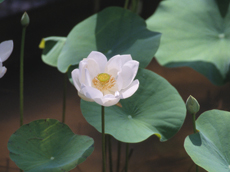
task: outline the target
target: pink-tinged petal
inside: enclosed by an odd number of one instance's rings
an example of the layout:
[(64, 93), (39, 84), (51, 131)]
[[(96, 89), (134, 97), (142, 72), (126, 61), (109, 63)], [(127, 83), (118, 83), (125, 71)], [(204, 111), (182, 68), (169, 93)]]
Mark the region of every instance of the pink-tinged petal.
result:
[(88, 99), (92, 99), (94, 100), (95, 98), (99, 98), (103, 97), (103, 96), (102, 92), (97, 89), (86, 85), (82, 85), (81, 87), (81, 91), (80, 92), (86, 96), (84, 97), (90, 98)]
[(137, 73), (139, 65), (139, 62), (134, 60), (130, 61), (129, 61), (124, 64), (121, 71), (118, 74), (117, 80), (118, 90), (125, 89), (132, 83)]
[(116, 77), (118, 72), (121, 70), (123, 65), (127, 62), (132, 60), (132, 59), (131, 55), (115, 55), (117, 56), (113, 56), (108, 62), (105, 69), (105, 72), (112, 75), (114, 77)]
[(114, 95), (110, 94), (108, 94), (100, 98), (95, 98), (94, 101), (99, 104), (103, 106), (108, 106), (106, 107), (116, 105), (120, 100), (119, 96)]
[(5, 41), (0, 44), (0, 62), (4, 62), (10, 55), (12, 53), (13, 47), (13, 41), (11, 40), (7, 41)]
[(81, 89), (81, 84), (79, 80), (79, 69), (74, 69), (71, 73), (71, 75), (74, 85), (79, 92)]
[(133, 81), (131, 85), (125, 89), (124, 89), (120, 91), (120, 95), (121, 99), (125, 99), (132, 96), (137, 90), (139, 86), (139, 80), (135, 79), (137, 80)]
[(100, 66), (100, 71), (98, 72), (102, 73), (104, 72), (107, 61), (107, 59), (105, 55), (101, 53), (96, 51), (92, 51), (88, 56), (87, 59), (91, 59), (95, 60), (98, 64), (99, 68)]
[(7, 71), (6, 67), (2, 66), (2, 63), (0, 61), (1, 66), (0, 64), (0, 78), (2, 78), (6, 72)]

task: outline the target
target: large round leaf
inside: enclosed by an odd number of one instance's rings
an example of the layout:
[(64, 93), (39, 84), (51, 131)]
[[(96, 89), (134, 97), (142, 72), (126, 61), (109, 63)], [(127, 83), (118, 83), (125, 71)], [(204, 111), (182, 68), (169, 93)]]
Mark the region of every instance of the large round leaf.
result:
[(95, 50), (103, 53), (109, 58), (115, 55), (120, 54), (131, 54), (134, 59), (139, 61), (141, 67), (146, 67), (149, 63), (155, 54), (158, 48), (161, 34), (147, 30), (145, 21), (137, 15), (128, 10), (118, 7), (110, 7), (92, 16), (75, 26), (69, 34), (67, 38), (66, 43), (63, 48), (61, 52), (60, 56), (58, 60), (58, 69), (62, 72), (66, 72), (69, 66), (72, 65), (78, 64), (82, 59), (87, 57), (91, 51)]
[[(184, 103), (182, 99), (174, 87), (173, 87), (163, 78), (151, 71), (144, 69), (139, 69), (138, 73), (136, 78), (140, 80), (140, 85), (137, 92), (131, 97), (127, 99), (119, 101), (123, 107), (113, 106), (109, 107), (105, 107), (105, 132), (112, 135), (118, 140), (124, 142), (128, 142), (132, 143), (136, 142), (140, 142), (146, 139), (150, 136), (155, 134), (159, 137), (161, 141), (166, 141), (178, 132), (184, 121), (186, 112)], [(101, 108), (98, 104), (84, 101), (82, 99), (81, 104), (81, 109), (84, 116), (86, 120), (100, 132), (101, 132)]]
[(230, 172), (230, 127), (229, 123), (230, 119), (230, 112), (223, 111), (219, 110), (212, 110), (204, 113), (196, 120), (196, 124), (199, 131), (198, 133), (187, 136), (185, 140), (184, 146), (186, 151), (195, 163), (210, 172)]
[(230, 9), (223, 19), (215, 0), (166, 0), (162, 2), (154, 15), (147, 19), (147, 24), (149, 29), (158, 31), (162, 33), (161, 44), (156, 54), (156, 57), (160, 64), (169, 67), (188, 66), (193, 68), (204, 75), (215, 84), (220, 85), (230, 80), (229, 75), (230, 53), (229, 49), (230, 45)]
[(93, 139), (87, 136), (83, 136), (75, 135), (66, 124), (61, 123), (54, 119), (39, 120), (35, 121), (28, 124), (24, 125), (15, 132), (10, 138), (8, 144), (8, 148), (10, 152), (10, 158), (16, 163), (18, 167), (26, 172), (62, 172), (69, 171), (74, 168), (79, 164), (83, 162), (93, 151)]

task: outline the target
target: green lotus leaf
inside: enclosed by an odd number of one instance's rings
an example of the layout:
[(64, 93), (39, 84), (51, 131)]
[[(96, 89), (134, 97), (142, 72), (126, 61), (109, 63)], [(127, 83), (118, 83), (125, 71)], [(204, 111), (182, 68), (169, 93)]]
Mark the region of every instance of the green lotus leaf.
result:
[(18, 167), (26, 172), (60, 172), (69, 171), (74, 168), (79, 164), (83, 162), (93, 151), (93, 139), (87, 136), (83, 136), (75, 135), (67, 125), (60, 122), (54, 119), (40, 119), (32, 122), (21, 127), (13, 134), (11, 136), (8, 143), (8, 148), (10, 152), (10, 158), (15, 162)]
[[(146, 20), (149, 29), (158, 31), (162, 33), (161, 44), (156, 54), (156, 58), (160, 64), (169, 67), (189, 66), (190, 67), (204, 75), (213, 83), (220, 86), (230, 80), (229, 76), (230, 72), (229, 68), (230, 62), (230, 53), (229, 49), (230, 45), (230, 11), (229, 9), (224, 19), (222, 18), (217, 4), (215, 0), (192, 0), (194, 1), (186, 0), (166, 0), (162, 1), (155, 14)], [(229, 4), (226, 8), (230, 9)]]
[(150, 62), (154, 56), (158, 48), (161, 34), (154, 32), (150, 31), (146, 28), (146, 24), (144, 20), (137, 15), (128, 10), (118, 7), (110, 7), (88, 18), (82, 22), (76, 25), (69, 34), (67, 38), (66, 43), (63, 48), (61, 52), (60, 56), (58, 60), (58, 69), (62, 72), (66, 72), (69, 66), (78, 64), (81, 60), (89, 55), (91, 51), (98, 51), (103, 53), (108, 59), (115, 55), (120, 54), (131, 54), (134, 59), (140, 62), (140, 67), (146, 67)]
[(199, 118), (196, 121), (197, 128), (199, 131), (198, 133), (190, 135), (186, 137), (184, 145), (185, 149), (188, 154), (196, 164), (200, 166), (206, 170), (210, 172), (230, 172), (230, 139), (229, 135), (230, 131), (230, 127), (229, 123), (230, 119), (230, 112), (223, 111), (219, 110), (211, 110), (201, 114)]
[(59, 56), (64, 45), (66, 41), (66, 37), (46, 37), (48, 38), (43, 38), (40, 44), (40, 48), (43, 48), (42, 57), (43, 62), (51, 66), (56, 67), (57, 67), (57, 64)]
[[(155, 134), (159, 137), (161, 141), (165, 141), (175, 135), (181, 127), (184, 121), (186, 112), (185, 104), (180, 96), (174, 87), (169, 84), (165, 79), (151, 71), (144, 69), (140, 68), (136, 77), (138, 80), (139, 78), (140, 85), (137, 91), (134, 95), (129, 98), (120, 101), (122, 108), (115, 105), (110, 107), (105, 107), (105, 132), (111, 135), (120, 141), (124, 142), (133, 143), (140, 142)], [(101, 133), (101, 106), (93, 102), (88, 102), (81, 100), (81, 108), (83, 115), (89, 124), (93, 125)]]
[(0, 0), (0, 3), (4, 1), (5, 0)]

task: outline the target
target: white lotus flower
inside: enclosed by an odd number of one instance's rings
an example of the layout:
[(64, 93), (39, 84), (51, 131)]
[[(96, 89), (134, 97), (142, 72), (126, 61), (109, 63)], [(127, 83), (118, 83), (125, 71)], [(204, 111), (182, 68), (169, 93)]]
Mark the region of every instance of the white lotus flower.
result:
[(82, 60), (79, 64), (79, 69), (72, 70), (72, 77), (74, 85), (78, 91), (78, 95), (84, 100), (88, 101), (95, 102), (103, 106), (110, 106), (114, 105), (118, 103), (120, 99), (124, 99), (130, 97), (135, 93), (139, 86), (139, 81), (134, 79), (137, 73), (139, 65), (139, 62), (132, 59), (131, 55), (119, 55), (113, 56), (108, 62), (106, 56), (99, 52), (92, 51), (87, 58)]
[(2, 78), (6, 72), (7, 70), (5, 66), (4, 67), (2, 63), (6, 60), (7, 60), (11, 53), (12, 53), (13, 47), (13, 41), (11, 40), (7, 41), (5, 41), (0, 44), (0, 78)]

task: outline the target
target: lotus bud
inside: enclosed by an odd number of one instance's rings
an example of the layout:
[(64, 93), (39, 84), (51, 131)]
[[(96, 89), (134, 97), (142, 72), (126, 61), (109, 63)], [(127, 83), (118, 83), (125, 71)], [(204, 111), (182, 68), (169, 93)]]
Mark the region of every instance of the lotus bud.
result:
[(194, 114), (198, 112), (200, 108), (200, 106), (198, 102), (194, 97), (190, 95), (187, 100), (186, 102), (186, 106), (187, 110), (190, 114)]
[(27, 27), (29, 24), (30, 20), (28, 15), (25, 11), (24, 14), (22, 16), (21, 20), (21, 24), (23, 27)]

